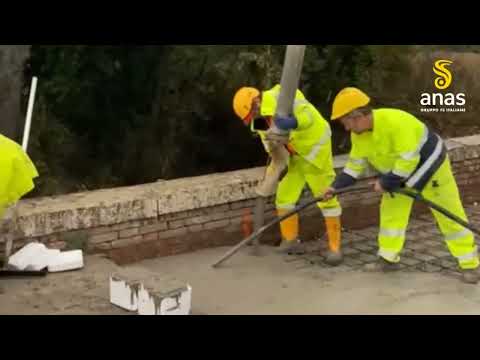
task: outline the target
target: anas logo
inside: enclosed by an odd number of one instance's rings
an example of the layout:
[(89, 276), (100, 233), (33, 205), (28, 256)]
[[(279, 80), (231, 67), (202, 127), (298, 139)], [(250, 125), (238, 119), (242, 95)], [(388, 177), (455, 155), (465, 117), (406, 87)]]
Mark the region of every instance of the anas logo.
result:
[[(419, 110), (423, 112), (465, 112), (465, 107), (466, 102), (464, 93), (455, 93), (457, 94), (451, 93), (422, 93), (420, 103), (423, 107)], [(450, 60), (439, 60), (434, 63), (433, 71), (437, 76), (434, 80), (434, 86), (439, 90), (446, 90), (452, 85), (453, 77), (452, 72), (447, 68), (454, 63)]]
[(445, 67), (451, 65), (453, 62), (449, 60), (438, 60), (434, 65), (433, 70), (436, 75), (440, 76), (436, 78), (434, 83), (436, 88), (440, 90), (444, 90), (446, 89), (451, 85), (452, 81), (452, 73)]

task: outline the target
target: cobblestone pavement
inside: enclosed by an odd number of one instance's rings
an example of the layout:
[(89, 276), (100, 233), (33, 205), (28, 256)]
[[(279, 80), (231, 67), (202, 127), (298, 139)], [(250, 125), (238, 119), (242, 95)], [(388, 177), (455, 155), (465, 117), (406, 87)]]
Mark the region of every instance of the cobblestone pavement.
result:
[[(412, 217), (410, 221), (404, 248), (401, 255), (400, 271), (435, 273), (441, 273), (449, 276), (458, 277), (460, 273), (457, 262), (450, 253), (438, 229), (431, 213), (426, 213), (416, 217)], [(377, 241), (378, 227), (374, 226), (367, 228), (353, 231), (346, 229), (342, 235), (342, 239), (344, 258), (343, 266), (357, 270), (362, 270), (367, 264), (375, 262), (377, 258), (378, 245)], [(324, 262), (327, 249), (327, 240), (324, 238), (319, 241), (307, 243), (307, 254), (300, 256), (286, 256), (285, 261), (292, 264), (298, 269), (304, 269), (312, 266), (331, 267)], [(469, 220), (472, 225), (480, 228), (480, 207), (471, 206), (466, 208)], [(476, 236), (477, 246), (480, 238)]]

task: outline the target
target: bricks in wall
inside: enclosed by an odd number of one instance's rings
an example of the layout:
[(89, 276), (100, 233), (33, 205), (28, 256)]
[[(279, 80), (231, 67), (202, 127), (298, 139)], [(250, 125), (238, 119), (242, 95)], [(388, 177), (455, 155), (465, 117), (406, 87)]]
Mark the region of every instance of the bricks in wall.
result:
[(142, 242), (155, 241), (157, 241), (159, 238), (159, 234), (157, 233), (150, 233), (148, 234), (144, 234), (142, 237)]
[(143, 235), (151, 233), (160, 232), (168, 229), (168, 226), (166, 222), (158, 222), (154, 223), (148, 223), (148, 225), (142, 225), (139, 229), (139, 234)]
[[(146, 257), (164, 256), (178, 254), (213, 246), (223, 246), (232, 245), (243, 239), (242, 228), (242, 223), (245, 218), (245, 214), (253, 209), (240, 208), (235, 210), (230, 210), (221, 216), (203, 216), (202, 218), (206, 223), (187, 226), (188, 221), (177, 221), (172, 215), (168, 224), (174, 223), (174, 226), (167, 226), (167, 223), (160, 223), (154, 220), (148, 220), (143, 223), (123, 224), (117, 227), (118, 231), (111, 231), (114, 227), (104, 228), (100, 231), (94, 231), (94, 235), (90, 236), (94, 251), (107, 252), (120, 263), (130, 263)], [(321, 214), (317, 207), (313, 205), (306, 216), (302, 218), (302, 235), (309, 237), (317, 236), (323, 232), (323, 222), (318, 221)], [(272, 244), (278, 242), (279, 234), (278, 227), (265, 234), (262, 242)], [(265, 211), (265, 220), (269, 221), (277, 216), (273, 205), (270, 210)], [(215, 218), (224, 218), (223, 220), (213, 221), (207, 221)], [(148, 246), (144, 243), (153, 243)], [(313, 213), (316, 216), (308, 216)], [(144, 232), (143, 236), (138, 235)], [(110, 233), (105, 233), (108, 229)], [(195, 234), (194, 238), (190, 234)]]
[(204, 229), (207, 230), (220, 229), (226, 227), (230, 224), (230, 219), (225, 219), (223, 220), (210, 222), (204, 224)]
[(244, 208), (251, 208), (255, 206), (255, 200), (248, 200), (244, 201), (241, 201), (233, 203), (230, 204), (232, 210), (234, 210)]
[(129, 238), (130, 238), (136, 235), (139, 235), (139, 229), (138, 227), (134, 227), (136, 228), (127, 229), (119, 231), (118, 236), (120, 239)]
[(89, 237), (89, 243), (96, 244), (107, 242), (110, 242), (118, 239), (118, 232), (111, 232), (109, 233), (105, 233), (97, 235), (93, 235)]
[(196, 233), (202, 231), (204, 229), (203, 224), (198, 224), (200, 225), (195, 225), (187, 226), (187, 231), (190, 233)]
[(162, 231), (158, 233), (159, 239), (165, 239), (178, 237), (187, 234), (187, 228), (185, 227), (181, 227), (183, 228), (180, 228), (173, 230)]
[(120, 231), (133, 228), (138, 227), (141, 225), (141, 221), (131, 221), (129, 222), (111, 226), (105, 226), (89, 229), (89, 234), (92, 235), (97, 235), (114, 232), (116, 231)]
[(137, 235), (128, 238), (124, 238), (116, 240), (111, 243), (113, 249), (124, 247), (135, 244), (137, 244), (141, 243), (144, 239), (142, 235)]

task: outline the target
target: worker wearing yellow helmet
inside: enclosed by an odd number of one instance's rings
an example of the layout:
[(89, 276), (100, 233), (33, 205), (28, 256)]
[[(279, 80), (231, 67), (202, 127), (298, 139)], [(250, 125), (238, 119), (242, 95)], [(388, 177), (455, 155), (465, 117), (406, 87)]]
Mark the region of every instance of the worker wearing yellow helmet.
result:
[[(450, 211), (462, 219), (467, 220), (445, 146), (443, 140), (413, 115), (402, 110), (388, 108), (374, 109), (370, 108), (370, 98), (361, 90), (354, 88), (346, 88), (337, 95), (333, 103), (332, 121), (340, 121), (347, 131), (351, 131), (352, 148), (349, 159), (343, 171), (324, 195), (329, 198), (334, 190), (353, 185), (369, 164), (381, 174), (374, 186), (375, 191), (383, 193), (381, 205), (379, 240), (379, 260), (372, 269), (384, 271), (395, 270), (398, 266), (413, 203), (413, 199), (400, 194), (388, 194), (400, 187), (406, 187), (415, 190), (427, 199)], [(458, 262), (463, 274), (463, 280), (468, 283), (477, 283), (479, 279), (476, 270), (479, 266), (479, 259), (473, 233), (436, 211), (432, 211), (449, 250)]]
[[(276, 205), (278, 216), (282, 216), (296, 207), (306, 183), (314, 195), (320, 195), (328, 188), (335, 178), (331, 145), (331, 130), (329, 124), (311, 103), (307, 101), (301, 91), (297, 91), (292, 115), (284, 118), (275, 117), (278, 99), (280, 94), (280, 84), (271, 89), (262, 92), (254, 88), (245, 87), (239, 90), (234, 97), (233, 106), (235, 112), (245, 125), (260, 136), (267, 152), (272, 151), (267, 134), (274, 129), (280, 134), (281, 142), (288, 151), (288, 169), (283, 179), (279, 182), (276, 194)], [(329, 251), (327, 255), (327, 262), (332, 265), (339, 265), (343, 259), (341, 251), (341, 225), (340, 218), (342, 210), (336, 197), (317, 204), (324, 216), (329, 244)], [(305, 252), (305, 248), (299, 239), (299, 219), (297, 214), (280, 223), (282, 238), (280, 252), (290, 254), (301, 254)]]

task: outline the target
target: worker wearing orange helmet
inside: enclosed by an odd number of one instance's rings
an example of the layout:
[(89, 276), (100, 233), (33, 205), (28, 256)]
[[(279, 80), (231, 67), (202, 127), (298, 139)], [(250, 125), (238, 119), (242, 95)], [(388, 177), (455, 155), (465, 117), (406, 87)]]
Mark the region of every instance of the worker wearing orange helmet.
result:
[[(288, 170), (276, 188), (276, 205), (278, 216), (282, 216), (295, 208), (307, 183), (314, 196), (319, 196), (328, 188), (335, 178), (331, 144), (331, 130), (329, 124), (311, 103), (307, 101), (301, 91), (297, 91), (291, 116), (283, 117), (275, 117), (280, 90), (280, 84), (271, 89), (262, 92), (257, 89), (249, 87), (242, 88), (235, 94), (233, 103), (234, 111), (246, 126), (250, 127), (252, 131), (260, 135), (266, 151), (270, 154), (279, 147), (271, 145), (280, 143), (287, 156)], [(343, 259), (341, 248), (341, 225), (340, 218), (342, 210), (337, 199), (333, 198), (328, 201), (320, 202), (318, 206), (324, 215), (329, 245), (329, 250), (326, 261), (332, 265), (339, 265)], [(298, 215), (294, 215), (280, 223), (282, 238), (280, 252), (290, 254), (301, 254), (306, 251), (299, 238), (299, 220)], [(267, 177), (277, 169), (270, 169), (276, 164), (271, 164), (267, 170)]]
[[(467, 220), (445, 146), (443, 140), (413, 115), (399, 109), (371, 109), (370, 104), (371, 100), (365, 93), (356, 88), (346, 88), (337, 95), (333, 103), (332, 121), (340, 121), (347, 131), (351, 131), (352, 147), (349, 160), (343, 171), (324, 195), (328, 199), (334, 191), (354, 184), (369, 164), (381, 174), (375, 184), (375, 191), (383, 193), (380, 218), (379, 245), (379, 260), (371, 270), (389, 271), (396, 269), (400, 260), (400, 254), (403, 248), (410, 215), (414, 199), (401, 194), (388, 194), (401, 187), (406, 187), (421, 193), (423, 197), (449, 210), (463, 220)], [(477, 249), (472, 232), (437, 212), (432, 211), (450, 252), (457, 260), (465, 282), (474, 284), (478, 282), (478, 275), (476, 271), (480, 264)]]

